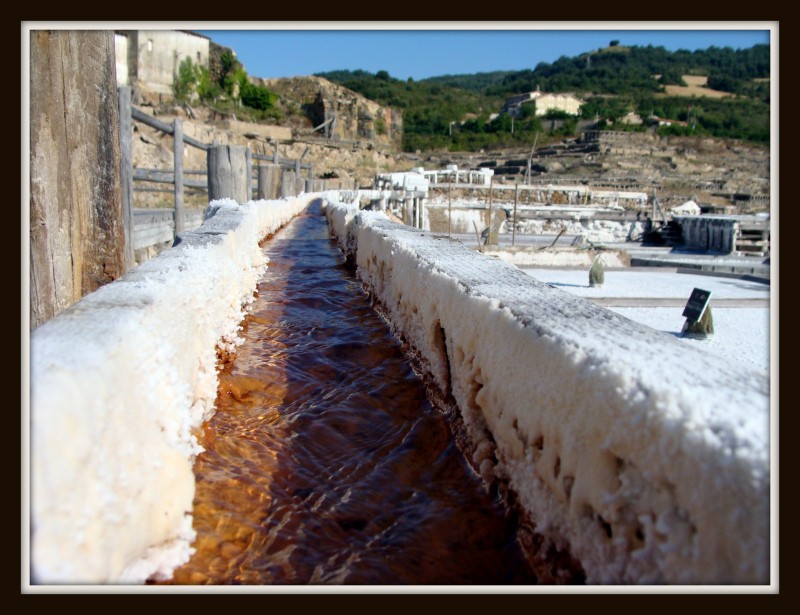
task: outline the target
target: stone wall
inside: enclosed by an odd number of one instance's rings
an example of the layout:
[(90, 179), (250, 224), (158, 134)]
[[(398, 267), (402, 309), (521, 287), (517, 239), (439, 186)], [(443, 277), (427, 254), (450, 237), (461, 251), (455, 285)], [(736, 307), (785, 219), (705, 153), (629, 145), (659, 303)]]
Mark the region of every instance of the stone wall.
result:
[(334, 139), (351, 141), (360, 140), (371, 141), (378, 146), (389, 147), (399, 147), (402, 141), (402, 113), (398, 110), (382, 106), (354, 92), (320, 77), (319, 76), (272, 79), (254, 79), (253, 81), (263, 85), (300, 105), (306, 112), (312, 129), (335, 118), (333, 123), (313, 134)]
[(496, 484), (519, 507), (522, 543), (543, 583), (576, 582), (584, 573), (587, 584), (708, 585), (767, 584), (770, 580), (770, 390), (768, 377), (689, 346), (674, 337), (629, 320), (586, 299), (547, 286), (510, 265), (444, 237), (394, 223), (378, 212), (360, 211), (358, 204), (343, 205), (338, 195), (328, 193), (326, 210), (334, 236), (378, 309), (413, 354), (434, 398), (455, 421), (454, 432), (467, 459), (488, 484)]

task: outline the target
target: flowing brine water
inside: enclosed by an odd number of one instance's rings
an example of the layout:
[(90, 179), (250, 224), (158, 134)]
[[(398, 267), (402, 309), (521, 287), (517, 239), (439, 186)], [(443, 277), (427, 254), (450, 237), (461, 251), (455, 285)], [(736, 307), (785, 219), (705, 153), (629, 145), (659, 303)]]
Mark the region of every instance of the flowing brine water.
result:
[(269, 268), (258, 284), (256, 299), (235, 358), (221, 373), (215, 415), (203, 426), (202, 452), (195, 463), (196, 491), (193, 515), (197, 537), (193, 558), (175, 571), (171, 584), (475, 584), (536, 584), (518, 545), (514, 517), (506, 512), (498, 495), (486, 489), (457, 448), (446, 419), (429, 404), (423, 384), (385, 322), (379, 317), (330, 237), (318, 201), (262, 246), (269, 258)]

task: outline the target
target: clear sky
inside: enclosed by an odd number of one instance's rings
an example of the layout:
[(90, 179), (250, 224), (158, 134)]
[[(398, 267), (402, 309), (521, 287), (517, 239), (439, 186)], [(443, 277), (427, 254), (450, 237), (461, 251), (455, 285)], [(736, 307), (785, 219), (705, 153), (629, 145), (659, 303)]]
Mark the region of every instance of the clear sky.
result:
[(307, 25), (300, 21), (283, 30), (251, 29), (259, 24), (220, 25), (224, 30), (192, 30), (207, 36), (216, 43), (233, 49), (251, 76), (264, 78), (302, 76), (339, 69), (361, 69), (373, 73), (385, 69), (393, 77), (405, 80), (410, 77), (416, 80), (449, 74), (465, 74), (503, 70), (534, 69), (539, 62), (552, 62), (563, 56), (571, 57), (606, 46), (614, 39), (621, 45), (642, 46), (662, 46), (671, 51), (680, 49), (695, 50), (713, 46), (739, 49), (771, 43), (770, 35), (777, 36), (777, 24), (773, 22), (686, 22), (665, 24), (673, 29), (664, 29), (663, 22), (643, 23), (636, 29), (617, 23), (614, 29), (603, 29), (601, 24), (569, 22), (558, 28), (521, 22), (458, 23), (386, 22), (343, 24), (336, 22), (315, 22)]

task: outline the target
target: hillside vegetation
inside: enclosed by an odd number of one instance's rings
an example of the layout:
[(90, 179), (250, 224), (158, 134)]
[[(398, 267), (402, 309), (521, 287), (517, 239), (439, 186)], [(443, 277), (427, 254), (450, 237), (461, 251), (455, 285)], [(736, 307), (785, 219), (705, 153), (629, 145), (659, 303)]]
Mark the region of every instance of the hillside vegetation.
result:
[[(574, 135), (581, 119), (603, 129), (648, 130), (653, 116), (687, 123), (657, 127), (659, 134), (721, 137), (766, 144), (770, 136), (769, 97), (770, 53), (768, 44), (741, 50), (712, 47), (705, 50), (671, 52), (661, 47), (621, 47), (613, 41), (609, 47), (570, 58), (563, 57), (552, 63), (540, 63), (533, 69), (435, 77), (419, 81), (394, 79), (387, 71), (335, 71), (317, 74), (381, 104), (402, 109), (404, 121), (403, 149), (407, 151), (441, 149), (461, 151), (545, 143)], [(515, 121), (505, 114), (496, 117), (506, 97), (534, 90), (538, 88), (546, 92), (570, 92), (585, 101), (580, 118), (558, 117), (539, 118), (534, 115), (532, 105)], [(667, 86), (687, 86), (684, 76), (704, 76), (707, 89), (731, 94), (727, 96), (667, 94)], [(645, 120), (642, 125), (629, 125), (620, 121), (629, 113), (635, 113)]]

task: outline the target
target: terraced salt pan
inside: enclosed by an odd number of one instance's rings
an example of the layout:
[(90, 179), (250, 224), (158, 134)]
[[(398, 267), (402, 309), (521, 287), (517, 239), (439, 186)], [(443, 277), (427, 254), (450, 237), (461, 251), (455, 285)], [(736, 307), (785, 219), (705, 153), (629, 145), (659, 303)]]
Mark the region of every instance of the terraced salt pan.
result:
[(687, 584), (767, 584), (770, 579), (770, 421), (769, 380), (763, 372), (750, 370), (710, 354), (570, 294), (540, 283), (511, 265), (491, 259), (444, 237), (390, 222), (380, 213), (358, 211), (358, 206), (338, 204), (334, 193), (328, 195), (327, 216), (341, 248), (357, 265), (358, 276), (380, 304), (394, 330), (413, 347), (441, 392), (453, 394), (472, 444), (469, 454), (485, 479), (506, 481), (547, 546), (568, 552), (581, 563), (588, 583)]

